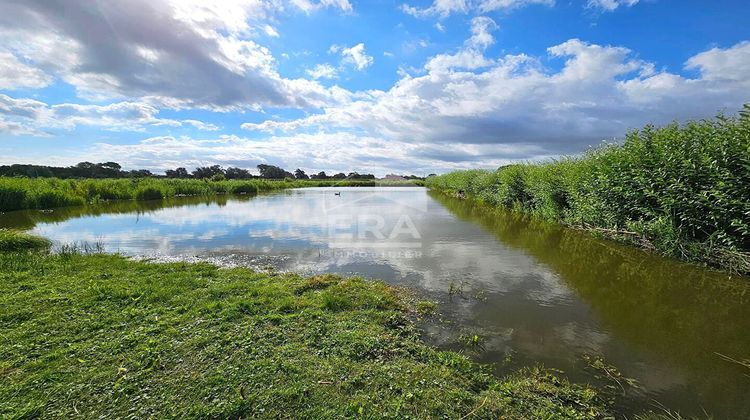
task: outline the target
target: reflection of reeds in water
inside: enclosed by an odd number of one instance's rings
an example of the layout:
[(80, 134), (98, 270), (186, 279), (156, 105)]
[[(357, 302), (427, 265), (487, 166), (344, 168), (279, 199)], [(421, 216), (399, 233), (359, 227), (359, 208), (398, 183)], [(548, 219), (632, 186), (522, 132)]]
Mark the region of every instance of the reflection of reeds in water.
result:
[(750, 385), (745, 374), (737, 369), (738, 364), (719, 359), (714, 352), (726, 355), (745, 355), (750, 347), (750, 307), (750, 279), (708, 270), (614, 242), (596, 238), (584, 232), (565, 228), (539, 219), (431, 192), (430, 196), (442, 204), (460, 219), (481, 225), (504, 244), (527, 254), (554, 271), (562, 282), (584, 301), (606, 328), (633, 347), (690, 376), (690, 382), (703, 392), (720, 401), (724, 399), (734, 401), (750, 392)]
[[(729, 356), (716, 352), (714, 353), (721, 358), (723, 360), (742, 366), (748, 369), (750, 369), (750, 359), (748, 359), (738, 360)], [(746, 373), (744, 375), (750, 378), (750, 374)]]

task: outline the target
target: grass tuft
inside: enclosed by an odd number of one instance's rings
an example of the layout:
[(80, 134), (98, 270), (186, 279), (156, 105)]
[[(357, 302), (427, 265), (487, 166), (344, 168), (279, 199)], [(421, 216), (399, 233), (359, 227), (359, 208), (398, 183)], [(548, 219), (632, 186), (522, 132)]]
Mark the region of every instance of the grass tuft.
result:
[(0, 229), (0, 252), (14, 252), (37, 251), (45, 250), (49, 249), (52, 242), (45, 238), (18, 231), (4, 229)]

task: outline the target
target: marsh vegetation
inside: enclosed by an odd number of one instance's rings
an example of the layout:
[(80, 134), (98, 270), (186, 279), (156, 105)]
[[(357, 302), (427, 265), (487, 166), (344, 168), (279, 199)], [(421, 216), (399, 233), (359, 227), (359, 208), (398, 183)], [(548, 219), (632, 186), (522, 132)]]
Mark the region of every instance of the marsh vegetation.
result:
[(750, 106), (738, 117), (721, 116), (713, 119), (658, 127), (649, 126), (630, 132), (622, 144), (605, 145), (591, 150), (580, 157), (566, 158), (550, 162), (509, 165), (494, 171), (478, 170), (460, 171), (426, 179), (429, 188), (472, 199), (616, 238), (684, 260), (703, 263), (737, 272), (750, 273)]

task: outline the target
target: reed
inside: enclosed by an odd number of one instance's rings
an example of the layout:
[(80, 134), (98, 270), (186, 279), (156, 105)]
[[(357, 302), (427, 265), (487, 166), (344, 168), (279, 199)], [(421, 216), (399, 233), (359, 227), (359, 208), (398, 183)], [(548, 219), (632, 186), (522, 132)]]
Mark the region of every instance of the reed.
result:
[(746, 113), (738, 117), (719, 116), (713, 119), (656, 127), (650, 126), (628, 133), (623, 144), (609, 144), (590, 150), (581, 156), (540, 163), (525, 163), (502, 167), (494, 171), (474, 170), (460, 171), (426, 179), (429, 188), (476, 200), (610, 236), (688, 261), (701, 262), (739, 272), (750, 272), (750, 116)]

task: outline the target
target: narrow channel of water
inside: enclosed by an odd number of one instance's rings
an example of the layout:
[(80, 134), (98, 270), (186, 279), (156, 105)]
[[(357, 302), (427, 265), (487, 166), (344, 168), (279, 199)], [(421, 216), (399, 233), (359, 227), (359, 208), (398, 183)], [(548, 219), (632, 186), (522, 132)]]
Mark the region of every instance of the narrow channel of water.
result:
[[(750, 359), (750, 281), (676, 262), (582, 233), (428, 192), (422, 188), (346, 188), (338, 189), (300, 189), (252, 197), (187, 198), (155, 202), (122, 202), (93, 207), (57, 209), (53, 212), (25, 211), (0, 214), (0, 227), (26, 228), (59, 242), (100, 242), (107, 251), (166, 260), (207, 259), (222, 264), (296, 271), (304, 273), (333, 272), (362, 275), (410, 287), (440, 302), (441, 321), (425, 325), (426, 339), (439, 346), (467, 351), (460, 339), (461, 335), (480, 335), (483, 350), (471, 352), (478, 360), (494, 364), (499, 374), (537, 363), (562, 370), (573, 380), (601, 384), (602, 371), (591, 368), (585, 357), (598, 357), (639, 382), (641, 389), (629, 388), (616, 399), (620, 412), (632, 414), (660, 403), (685, 415), (703, 416), (704, 410), (718, 418), (750, 418), (750, 370), (725, 358)], [(613, 394), (623, 393), (617, 384)]]

